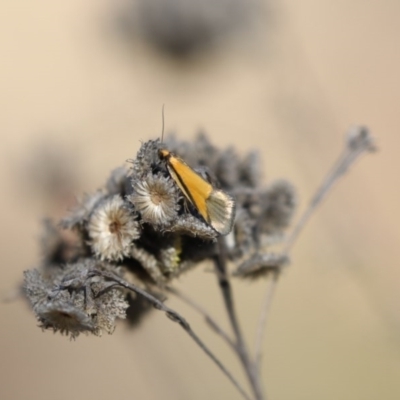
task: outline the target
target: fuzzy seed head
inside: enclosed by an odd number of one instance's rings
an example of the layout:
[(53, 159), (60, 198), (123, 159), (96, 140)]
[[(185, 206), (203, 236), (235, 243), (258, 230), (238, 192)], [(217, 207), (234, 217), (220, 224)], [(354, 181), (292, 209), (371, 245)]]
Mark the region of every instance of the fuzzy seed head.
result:
[(179, 207), (178, 203), (179, 199), (176, 188), (172, 180), (159, 175), (148, 174), (146, 178), (142, 180), (137, 180), (133, 181), (133, 186), (134, 192), (129, 198), (138, 213), (140, 213), (142, 221), (157, 226), (164, 226), (168, 225), (176, 218)]
[(121, 196), (115, 195), (102, 203), (96, 208), (91, 217), (88, 226), (88, 231), (91, 242), (91, 246), (94, 252), (101, 260), (116, 261), (120, 260), (129, 255), (130, 249), (133, 241), (140, 237), (139, 224), (135, 221), (134, 216), (125, 203)]

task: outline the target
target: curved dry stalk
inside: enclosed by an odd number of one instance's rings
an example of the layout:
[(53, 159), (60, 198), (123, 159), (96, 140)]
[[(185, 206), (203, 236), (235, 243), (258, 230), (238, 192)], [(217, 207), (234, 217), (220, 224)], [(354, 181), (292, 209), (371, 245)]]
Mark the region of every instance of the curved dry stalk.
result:
[(220, 326), (210, 314), (200, 305), (185, 294), (175, 288), (167, 287), (166, 290), (171, 293), (191, 307), (205, 318), (205, 321), (214, 332), (221, 336), (230, 347), (236, 352), (237, 350), (236, 346), (232, 339), (229, 336)]
[(311, 216), (326, 197), (329, 192), (338, 181), (342, 177), (361, 155), (367, 152), (372, 152), (376, 150), (374, 142), (367, 128), (361, 127), (355, 127), (347, 133), (347, 137), (346, 146), (333, 166), (312, 198), (307, 208), (295, 226), (286, 242), (283, 252), (284, 254), (288, 255), (295, 242)]
[(103, 271), (95, 271), (94, 273), (99, 275), (114, 282), (120, 286), (132, 291), (143, 297), (147, 300), (157, 309), (164, 312), (168, 318), (180, 325), (184, 330), (196, 343), (218, 367), (236, 388), (246, 400), (252, 400), (250, 396), (245, 391), (237, 380), (232, 374), (194, 332), (187, 321), (176, 311), (168, 307), (158, 299), (139, 287), (126, 281), (122, 278), (112, 273)]
[(237, 350), (236, 352), (240, 360), (245, 371), (254, 394), (256, 400), (264, 400), (265, 398), (261, 385), (260, 378), (253, 362), (250, 358), (239, 324), (234, 304), (232, 290), (227, 272), (226, 259), (227, 261), (224, 238), (220, 237), (218, 240), (219, 250), (218, 255), (214, 260), (215, 268), (218, 281), (223, 297), (225, 306), (232, 329), (233, 329), (236, 341), (235, 346)]
[(264, 337), (267, 324), (267, 319), (272, 303), (272, 301), (275, 291), (280, 274), (279, 272), (274, 272), (271, 279), (266, 291), (264, 299), (262, 304), (259, 322), (257, 328), (254, 353), (255, 355), (255, 367), (259, 375), (261, 369), (262, 347)]
[[(338, 159), (333, 166), (312, 198), (307, 208), (298, 221), (286, 242), (282, 252), (283, 255), (288, 256), (294, 244), (312, 215), (338, 181), (349, 169), (361, 155), (367, 152), (372, 152), (376, 150), (374, 140), (367, 128), (363, 127), (353, 127), (347, 134), (345, 147)], [(262, 344), (265, 333), (265, 328), (272, 300), (278, 280), (279, 271), (267, 288), (259, 319), (255, 347), (255, 357), (257, 369), (259, 369), (259, 364), (262, 352)]]

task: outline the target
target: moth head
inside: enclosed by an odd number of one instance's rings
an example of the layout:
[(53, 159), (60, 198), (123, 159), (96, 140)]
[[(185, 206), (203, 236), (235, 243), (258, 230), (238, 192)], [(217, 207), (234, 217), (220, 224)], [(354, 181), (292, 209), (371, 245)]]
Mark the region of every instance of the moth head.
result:
[(159, 156), (161, 160), (167, 160), (171, 157), (171, 153), (168, 150), (164, 149), (160, 149), (158, 152)]

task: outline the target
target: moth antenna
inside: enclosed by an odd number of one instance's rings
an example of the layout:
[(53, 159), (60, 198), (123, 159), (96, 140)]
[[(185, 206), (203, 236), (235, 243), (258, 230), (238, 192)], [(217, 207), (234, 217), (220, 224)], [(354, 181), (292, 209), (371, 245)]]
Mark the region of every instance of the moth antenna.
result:
[(161, 143), (163, 143), (164, 133), (164, 112), (165, 104), (163, 104), (162, 107), (162, 128), (161, 139)]

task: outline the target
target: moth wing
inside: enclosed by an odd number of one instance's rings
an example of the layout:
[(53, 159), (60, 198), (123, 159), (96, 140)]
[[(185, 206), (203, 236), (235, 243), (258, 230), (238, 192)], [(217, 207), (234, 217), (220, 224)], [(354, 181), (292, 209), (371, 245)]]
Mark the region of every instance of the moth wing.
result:
[(208, 214), (208, 220), (210, 224), (216, 231), (222, 235), (227, 235), (232, 229), (235, 217), (235, 202), (232, 197), (231, 197), (224, 192), (219, 190), (213, 190), (210, 195), (207, 199), (206, 202)]
[(196, 208), (205, 220), (209, 223), (207, 206), (206, 201), (212, 192), (212, 185), (209, 183), (185, 163), (181, 160), (175, 157), (171, 157), (170, 161), (167, 165), (170, 174), (177, 184), (185, 196)]
[(185, 196), (196, 208), (208, 224), (220, 234), (225, 235), (231, 231), (234, 222), (235, 214), (235, 201), (227, 194), (220, 190), (213, 190), (212, 185), (190, 167), (182, 160), (170, 154), (167, 162), (167, 166), (170, 174)]

